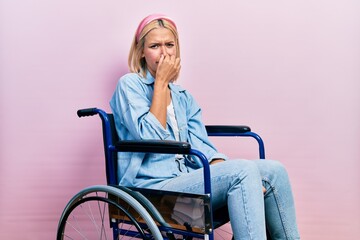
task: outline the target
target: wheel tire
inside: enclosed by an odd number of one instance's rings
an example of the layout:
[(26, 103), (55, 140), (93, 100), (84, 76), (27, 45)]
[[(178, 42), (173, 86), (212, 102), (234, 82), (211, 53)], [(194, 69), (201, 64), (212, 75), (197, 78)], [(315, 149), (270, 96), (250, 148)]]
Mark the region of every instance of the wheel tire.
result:
[[(137, 202), (134, 198), (127, 193), (115, 187), (107, 186), (92, 186), (81, 191), (71, 199), (65, 208), (59, 222), (57, 236), (57, 240), (76, 239), (120, 239), (128, 237), (143, 239), (153, 239), (158, 240), (163, 239), (161, 234), (156, 224), (150, 215), (141, 204)], [(115, 234), (112, 227), (118, 228)], [(113, 216), (116, 211), (116, 218)]]

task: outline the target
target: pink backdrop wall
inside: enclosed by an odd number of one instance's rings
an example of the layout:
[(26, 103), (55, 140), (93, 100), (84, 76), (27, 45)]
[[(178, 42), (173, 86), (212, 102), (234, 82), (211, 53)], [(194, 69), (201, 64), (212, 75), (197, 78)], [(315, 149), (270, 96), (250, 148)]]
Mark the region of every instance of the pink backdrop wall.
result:
[[(334, 1), (151, 1), (90, 1), (86, 0), (64, 1), (48, 1), (44, 0), (12, 1), (0, 0), (0, 239), (54, 239), (59, 216), (70, 197), (85, 186), (104, 183), (104, 173), (100, 121), (96, 118), (78, 119), (75, 111), (80, 108), (95, 106), (109, 110), (108, 103), (118, 77), (127, 71), (126, 63), (129, 46), (138, 21), (149, 13), (162, 12), (172, 16), (177, 22), (180, 33), (182, 53), (182, 73), (179, 83), (190, 90), (203, 107), (205, 123), (248, 124), (265, 139), (267, 150), (267, 157), (280, 160), (286, 165), (290, 174), (296, 199), (299, 226), (304, 239), (321, 240), (356, 239), (360, 234), (360, 155), (359, 151), (360, 135), (360, 2), (356, 0)], [(216, 138), (219, 149), (229, 155), (250, 158), (256, 157), (254, 141), (238, 139), (222, 142)]]

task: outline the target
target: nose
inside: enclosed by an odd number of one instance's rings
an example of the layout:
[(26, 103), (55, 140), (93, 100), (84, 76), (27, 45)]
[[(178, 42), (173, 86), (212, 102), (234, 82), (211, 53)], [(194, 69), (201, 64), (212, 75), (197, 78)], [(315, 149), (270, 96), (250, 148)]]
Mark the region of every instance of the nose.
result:
[(161, 48), (161, 54), (165, 55), (163, 56), (169, 55), (168, 50), (165, 45), (162, 45)]

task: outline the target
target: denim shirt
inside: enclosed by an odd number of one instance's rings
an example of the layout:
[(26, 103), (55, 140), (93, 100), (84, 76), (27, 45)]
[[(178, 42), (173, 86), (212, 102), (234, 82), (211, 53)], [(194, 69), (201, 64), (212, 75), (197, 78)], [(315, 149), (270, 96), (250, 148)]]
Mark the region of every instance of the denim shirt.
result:
[[(115, 91), (110, 102), (110, 106), (113, 113), (117, 132), (121, 140), (143, 140), (147, 139), (158, 140), (176, 140), (168, 117), (165, 129), (155, 116), (150, 112), (150, 108), (154, 89), (154, 79), (148, 71), (146, 79), (135, 73), (129, 73), (120, 78)], [(176, 159), (174, 154), (131, 153), (123, 152), (118, 152), (118, 179), (120, 185), (142, 187), (151, 187), (155, 185), (161, 187), (161, 182), (168, 179), (187, 173), (202, 167), (201, 160), (194, 156), (186, 156), (182, 159)], [(201, 110), (189, 92), (174, 84), (169, 84), (180, 136), (180, 141), (189, 142), (193, 148), (202, 152), (210, 162), (213, 158), (227, 158), (224, 154), (218, 153), (214, 146), (209, 141), (205, 127), (201, 120)]]

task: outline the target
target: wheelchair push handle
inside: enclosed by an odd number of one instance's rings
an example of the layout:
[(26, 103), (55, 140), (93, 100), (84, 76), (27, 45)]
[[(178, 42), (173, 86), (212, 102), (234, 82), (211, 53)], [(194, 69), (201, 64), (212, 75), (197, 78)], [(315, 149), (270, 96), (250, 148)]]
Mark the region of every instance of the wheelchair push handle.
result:
[(99, 113), (99, 109), (95, 108), (88, 108), (86, 109), (81, 109), (77, 111), (78, 118), (79, 117), (84, 117), (91, 116), (95, 115)]

